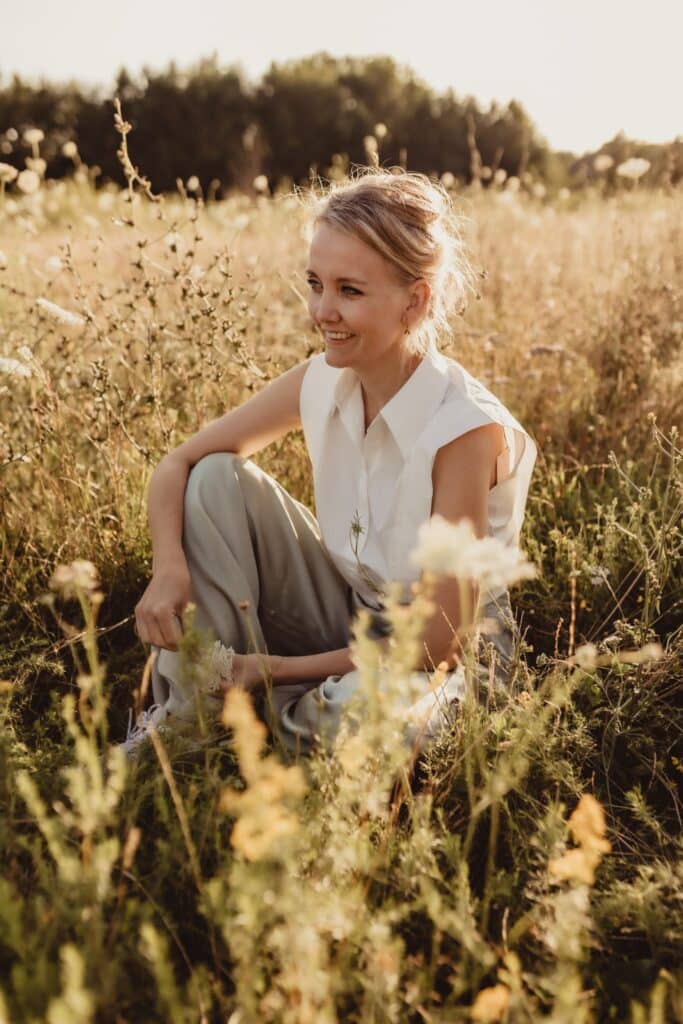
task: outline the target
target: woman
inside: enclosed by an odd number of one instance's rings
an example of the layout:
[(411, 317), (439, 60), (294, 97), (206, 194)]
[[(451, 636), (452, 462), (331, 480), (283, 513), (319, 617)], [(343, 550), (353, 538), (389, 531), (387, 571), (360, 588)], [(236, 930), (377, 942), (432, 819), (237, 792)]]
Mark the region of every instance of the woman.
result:
[[(348, 649), (356, 610), (370, 609), (373, 635), (381, 643), (388, 632), (381, 598), (385, 581), (401, 581), (407, 602), (418, 573), (410, 558), (420, 525), (436, 513), (453, 522), (468, 517), (478, 537), (492, 535), (516, 547), (536, 451), (531, 438), (500, 401), (456, 362), (439, 354), (435, 343), (453, 305), (461, 306), (474, 275), (465, 257), (447, 192), (423, 175), (376, 170), (334, 187), (316, 203), (307, 273), (310, 316), (324, 339), (325, 351), (293, 367), (241, 406), (212, 422), (161, 460), (150, 481), (149, 512), (154, 554), (152, 578), (135, 611), (139, 638), (159, 650), (151, 676), (156, 705), (143, 715), (123, 746), (130, 753), (144, 740), (150, 723), (178, 726), (185, 694), (177, 647), (180, 617), (190, 598), (196, 605), (195, 624), (218, 637), (220, 687), (239, 685), (262, 694), (266, 675), (275, 725), (288, 748), (308, 751), (317, 743), (334, 741), (343, 708), (358, 687), (358, 675)], [(430, 701), (457, 698), (463, 688), (453, 641), (460, 618), (458, 580), (441, 578), (435, 594), (436, 609), (422, 635), (425, 657), (415, 669), (428, 672), (445, 660), (452, 671)], [(301, 425), (312, 461), (317, 519), (247, 457)], [(500, 625), (491, 638), (497, 654), (496, 678), (504, 681), (512, 652), (514, 628), (507, 590), (480, 595), (484, 616)]]

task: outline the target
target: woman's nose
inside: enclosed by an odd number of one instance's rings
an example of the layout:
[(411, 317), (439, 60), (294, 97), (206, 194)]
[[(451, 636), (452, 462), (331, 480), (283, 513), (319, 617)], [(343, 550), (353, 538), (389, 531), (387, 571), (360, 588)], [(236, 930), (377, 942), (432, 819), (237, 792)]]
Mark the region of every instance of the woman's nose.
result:
[(328, 292), (323, 292), (319, 296), (314, 315), (316, 322), (320, 323), (333, 322), (338, 319), (338, 315), (335, 306), (334, 296)]

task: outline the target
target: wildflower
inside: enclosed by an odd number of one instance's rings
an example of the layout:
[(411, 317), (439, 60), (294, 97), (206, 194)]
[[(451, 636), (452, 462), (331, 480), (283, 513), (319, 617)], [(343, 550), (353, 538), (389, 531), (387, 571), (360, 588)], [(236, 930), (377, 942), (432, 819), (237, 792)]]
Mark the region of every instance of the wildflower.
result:
[(67, 158), (74, 159), (78, 154), (78, 149), (76, 143), (72, 141), (67, 141), (62, 145), (61, 150), (62, 154)]
[(78, 559), (67, 565), (63, 564), (57, 567), (50, 581), (50, 589), (61, 592), (66, 597), (73, 596), (79, 589), (91, 593), (95, 591), (99, 585), (99, 580), (96, 568), (91, 561)]
[(164, 242), (167, 248), (174, 252), (182, 251), (184, 245), (182, 236), (177, 232), (169, 232), (165, 237)]
[(186, 183), (186, 187), (189, 192), (196, 192), (199, 190), (200, 186), (199, 178), (195, 175), (191, 175), (188, 179)]
[(516, 176), (511, 176), (507, 178), (505, 183), (505, 187), (508, 191), (513, 192), (519, 191), (520, 185), (520, 179)]
[(498, 168), (495, 172), (493, 176), (493, 183), (496, 185), (503, 185), (507, 177), (507, 173), (504, 168)]
[(0, 183), (10, 183), (16, 179), (19, 173), (17, 169), (13, 166), (4, 162), (0, 162)]
[(451, 189), (455, 184), (455, 177), (452, 172), (448, 171), (441, 174), (441, 182), (446, 189)]
[(590, 669), (595, 668), (597, 664), (598, 650), (596, 645), (592, 643), (587, 643), (578, 647), (575, 652), (573, 660), (576, 665), (583, 669)]
[(569, 829), (575, 842), (585, 847), (601, 852), (610, 852), (611, 844), (605, 839), (606, 825), (604, 811), (601, 804), (590, 794), (583, 794), (576, 808), (568, 820)]
[(492, 167), (485, 165), (481, 167), (480, 173), (480, 177), (484, 180), (488, 180), (492, 178), (493, 174)]
[(368, 765), (371, 760), (373, 752), (365, 740), (361, 737), (357, 735), (350, 737), (340, 744), (337, 753), (337, 758), (341, 765), (347, 775), (352, 776), (358, 773), (361, 768)]
[(64, 265), (61, 259), (56, 256), (49, 256), (45, 263), (45, 269), (50, 273), (58, 273), (62, 270)]
[(27, 169), (20, 172), (17, 178), (17, 187), (25, 194), (29, 195), (34, 193), (40, 186), (40, 176), (33, 170)]
[(40, 296), (36, 301), (36, 305), (47, 314), (61, 323), (71, 326), (83, 326), (86, 322), (85, 318), (80, 315), (64, 309), (60, 306)]
[(0, 357), (0, 371), (14, 376), (27, 377), (33, 376), (31, 368), (18, 360), (7, 357)]
[(387, 134), (387, 128), (385, 124), (379, 121), (374, 127), (374, 134), (377, 139), (381, 140), (385, 138)]
[(609, 154), (601, 153), (596, 156), (593, 161), (593, 168), (600, 173), (607, 171), (614, 165), (614, 159)]
[(268, 180), (267, 176), (263, 174), (258, 174), (253, 180), (253, 187), (256, 191), (260, 193), (264, 193), (268, 191)]
[(631, 664), (641, 664), (653, 661), (660, 660), (664, 655), (664, 651), (661, 644), (651, 642), (644, 645), (639, 650), (625, 651), (619, 652), (619, 660)]
[(285, 767), (273, 756), (261, 758), (261, 751), (265, 741), (266, 727), (256, 716), (250, 698), (246, 692), (237, 687), (228, 691), (222, 717), (223, 724), (233, 728), (233, 744), (237, 754), (241, 772), (247, 783), (246, 791), (236, 792), (229, 786), (222, 791), (218, 805), (219, 811), (236, 812), (238, 819), (230, 838), (234, 848), (249, 860), (259, 860), (277, 851), (281, 840), (297, 831), (298, 819), (281, 803), (286, 796), (301, 797), (306, 788), (303, 772), (298, 765)]
[(578, 848), (570, 850), (561, 857), (550, 861), (549, 870), (559, 880), (571, 880), (591, 886), (595, 880), (595, 871), (604, 853), (610, 852), (612, 844), (605, 838), (606, 828), (604, 812), (599, 802), (589, 794), (583, 794), (576, 808), (568, 820), (568, 826), (573, 839), (578, 844)]
[(493, 1022), (502, 1020), (507, 1010), (509, 1004), (510, 992), (509, 988), (501, 983), (497, 985), (480, 990), (471, 1008), (471, 1020), (479, 1022)]
[(518, 580), (535, 576), (535, 567), (526, 560), (518, 549), (504, 545), (495, 537), (476, 538), (470, 519), (464, 519), (454, 525), (439, 515), (435, 515), (420, 527), (418, 534), (418, 544), (410, 556), (414, 564), (434, 573), (478, 582), (485, 589), (500, 586), (506, 586)]
[(44, 134), (42, 130), (35, 128), (28, 128), (23, 134), (23, 138), (26, 143), (31, 146), (38, 145), (44, 138)]
[(631, 157), (617, 166), (616, 172), (619, 176), (636, 181), (648, 171), (651, 165), (647, 159), (638, 157)]
[(47, 168), (47, 162), (42, 158), (32, 158), (28, 157), (25, 162), (27, 167), (28, 168), (33, 171), (41, 177), (43, 177)]

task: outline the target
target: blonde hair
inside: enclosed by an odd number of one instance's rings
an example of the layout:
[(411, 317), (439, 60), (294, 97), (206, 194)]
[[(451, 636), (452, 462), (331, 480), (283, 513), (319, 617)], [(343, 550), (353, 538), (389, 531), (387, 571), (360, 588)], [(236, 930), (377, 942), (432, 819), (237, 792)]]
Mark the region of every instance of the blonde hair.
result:
[(444, 187), (421, 173), (407, 172), (400, 167), (387, 170), (361, 166), (346, 180), (332, 183), (329, 188), (310, 192), (306, 201), (312, 212), (310, 231), (321, 222), (354, 235), (371, 247), (393, 267), (404, 285), (423, 278), (429, 283), (431, 293), (426, 313), (408, 339), (408, 347), (413, 352), (423, 353), (438, 346), (438, 339), (448, 330), (450, 314), (462, 315), (466, 308), (468, 291), (476, 292), (477, 275), (469, 261), (460, 229), (465, 218), (455, 212), (450, 195)]

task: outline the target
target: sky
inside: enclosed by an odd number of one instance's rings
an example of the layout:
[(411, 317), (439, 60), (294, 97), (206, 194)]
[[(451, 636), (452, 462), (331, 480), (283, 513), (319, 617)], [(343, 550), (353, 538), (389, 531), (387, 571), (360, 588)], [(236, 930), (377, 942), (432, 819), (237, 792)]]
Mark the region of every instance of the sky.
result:
[(106, 5), (87, 0), (34, 0), (29, 4), (4, 0), (0, 28), (0, 87), (15, 71), (34, 82), (42, 77), (56, 82), (74, 79), (88, 85), (111, 86), (121, 65), (135, 75), (145, 66), (161, 71), (173, 58), (181, 69), (215, 52), (221, 65), (239, 65), (253, 83), (271, 64), (325, 50), (334, 56), (388, 55), (411, 68), (439, 93), (451, 87), (458, 97), (475, 96), (481, 105), (518, 99), (552, 149), (568, 149), (578, 154), (597, 148), (621, 130), (630, 138), (657, 143), (683, 136), (683, 0), (431, 0), (245, 0), (118, 0)]

